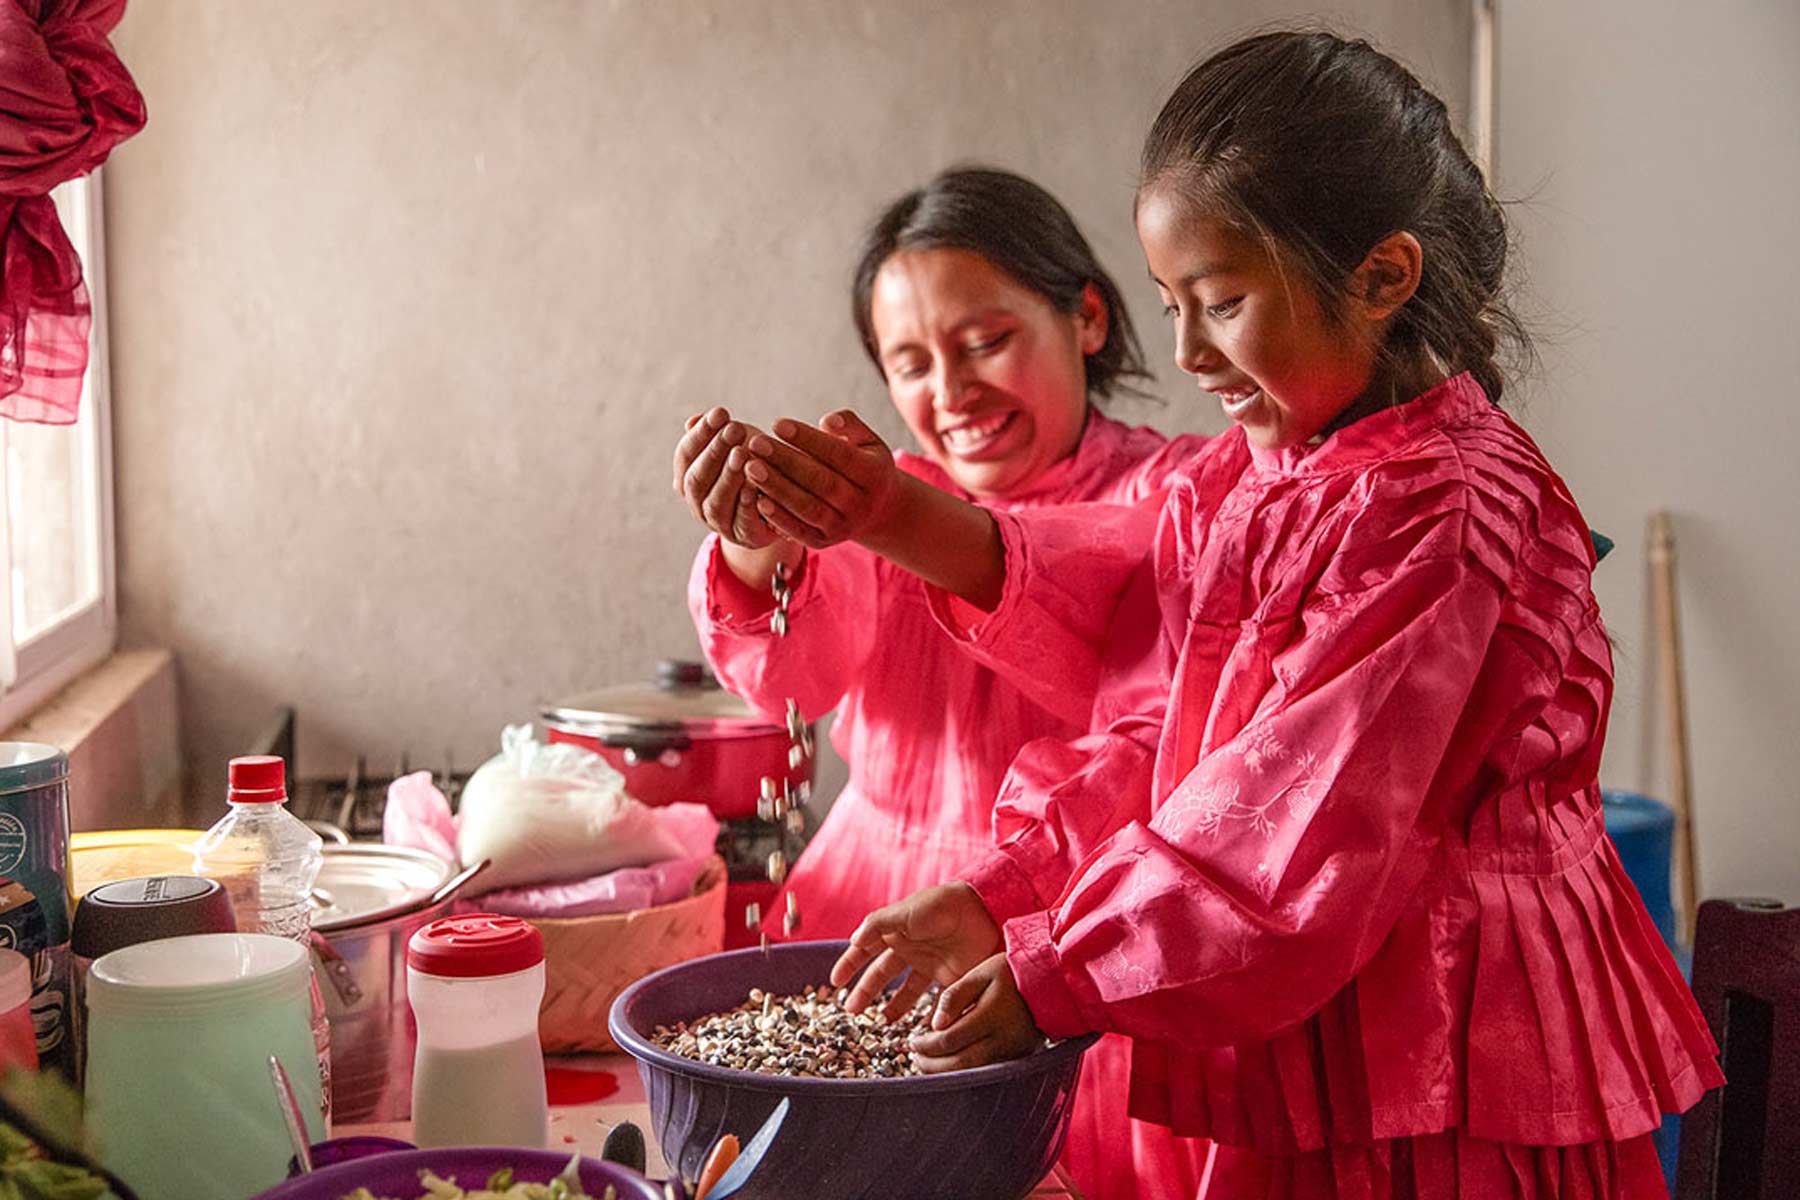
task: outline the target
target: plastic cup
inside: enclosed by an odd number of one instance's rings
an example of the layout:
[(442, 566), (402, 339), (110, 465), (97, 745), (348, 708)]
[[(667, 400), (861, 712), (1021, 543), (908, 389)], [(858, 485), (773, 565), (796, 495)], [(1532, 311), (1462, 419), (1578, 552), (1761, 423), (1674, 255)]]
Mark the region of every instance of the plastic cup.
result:
[(87, 1110), (99, 1157), (147, 1200), (239, 1200), (283, 1181), (292, 1150), (269, 1071), (269, 1056), (279, 1058), (292, 1083), (312, 1141), (324, 1138), (308, 999), (310, 962), (303, 946), (271, 935), (220, 933), (171, 938), (128, 946), (95, 960), (88, 979), (89, 1020)]

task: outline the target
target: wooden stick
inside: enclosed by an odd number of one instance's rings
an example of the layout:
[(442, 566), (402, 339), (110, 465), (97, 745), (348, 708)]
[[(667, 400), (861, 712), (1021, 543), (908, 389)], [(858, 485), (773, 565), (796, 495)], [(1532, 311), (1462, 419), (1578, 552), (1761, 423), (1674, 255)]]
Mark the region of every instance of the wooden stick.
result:
[(1678, 942), (1691, 943), (1699, 891), (1692, 817), (1691, 774), (1676, 581), (1676, 551), (1672, 521), (1664, 510), (1650, 515), (1648, 535), (1648, 561), (1652, 576), (1653, 618), (1657, 640), (1661, 703), (1670, 758), (1669, 798), (1675, 816), (1674, 857), (1680, 880), (1680, 907), (1677, 912)]

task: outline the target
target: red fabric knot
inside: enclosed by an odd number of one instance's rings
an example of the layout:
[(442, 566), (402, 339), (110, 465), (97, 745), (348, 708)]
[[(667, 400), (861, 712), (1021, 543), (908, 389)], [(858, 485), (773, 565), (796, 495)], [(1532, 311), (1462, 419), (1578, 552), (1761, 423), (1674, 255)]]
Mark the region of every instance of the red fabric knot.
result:
[(106, 38), (124, 12), (125, 0), (0, 0), (0, 415), (16, 420), (63, 424), (75, 421), (87, 358), (91, 308), (79, 258), (47, 194), (59, 184), (94, 170), (117, 144), (141, 128), (146, 118), (143, 98)]

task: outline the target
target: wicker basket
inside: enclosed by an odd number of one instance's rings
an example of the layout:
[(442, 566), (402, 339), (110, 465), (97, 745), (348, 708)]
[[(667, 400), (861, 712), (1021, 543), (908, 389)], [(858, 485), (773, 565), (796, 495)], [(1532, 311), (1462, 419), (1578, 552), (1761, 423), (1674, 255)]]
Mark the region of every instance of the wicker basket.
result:
[(531, 920), (545, 937), (546, 987), (539, 1023), (542, 1048), (550, 1053), (605, 1052), (617, 1049), (608, 1032), (608, 1015), (615, 997), (635, 980), (668, 966), (721, 951), (724, 942), (726, 875), (725, 861), (715, 855), (697, 878), (692, 895), (672, 903), (625, 913), (580, 918)]

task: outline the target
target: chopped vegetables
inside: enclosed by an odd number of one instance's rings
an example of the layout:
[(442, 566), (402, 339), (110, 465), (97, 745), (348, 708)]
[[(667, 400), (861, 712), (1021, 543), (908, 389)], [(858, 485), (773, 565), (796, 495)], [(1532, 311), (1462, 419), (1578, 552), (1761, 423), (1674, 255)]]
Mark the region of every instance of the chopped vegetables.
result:
[(105, 1180), (82, 1168), (49, 1161), (37, 1145), (8, 1125), (0, 1123), (0, 1200), (101, 1200), (112, 1195)]
[(616, 1200), (616, 1191), (610, 1184), (602, 1196), (593, 1198), (583, 1191), (579, 1176), (580, 1156), (576, 1155), (556, 1178), (548, 1183), (515, 1182), (512, 1168), (503, 1168), (491, 1174), (482, 1189), (470, 1191), (439, 1177), (429, 1170), (422, 1171), (420, 1181), (423, 1191), (416, 1197), (377, 1197), (366, 1188), (359, 1188), (345, 1196), (342, 1200)]

